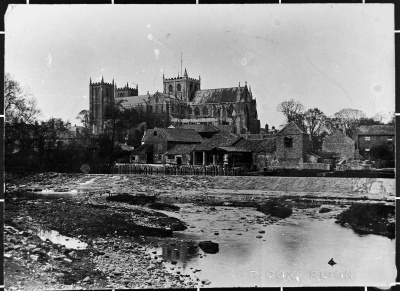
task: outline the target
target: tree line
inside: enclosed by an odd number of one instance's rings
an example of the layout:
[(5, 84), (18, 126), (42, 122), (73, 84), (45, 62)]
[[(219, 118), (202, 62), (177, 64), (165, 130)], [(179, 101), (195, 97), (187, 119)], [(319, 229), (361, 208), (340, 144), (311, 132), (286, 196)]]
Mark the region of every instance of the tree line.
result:
[[(312, 146), (314, 150), (320, 149), (322, 145), (322, 139), (326, 136), (337, 130), (341, 131), (349, 137), (353, 139), (358, 127), (364, 125), (381, 125), (385, 124), (394, 125), (395, 119), (394, 113), (390, 118), (388, 122), (384, 123), (389, 117), (382, 113), (377, 113), (374, 117), (369, 117), (361, 110), (349, 108), (342, 109), (329, 117), (318, 108), (311, 108), (306, 110), (302, 103), (293, 99), (280, 103), (277, 107), (277, 111), (282, 113), (286, 119), (286, 123), (295, 122), (304, 132), (308, 133), (312, 142)], [(369, 156), (378, 160), (387, 159), (394, 159), (394, 154), (386, 145), (382, 144), (383, 145), (371, 148)]]
[(81, 110), (76, 117), (83, 126), (71, 127), (71, 122), (53, 117), (46, 120), (39, 120), (43, 112), (38, 108), (35, 98), (14, 79), (10, 74), (6, 74), (4, 83), (5, 109), (5, 161), (6, 171), (27, 171), (31, 170), (40, 171), (77, 172), (83, 164), (88, 164), (94, 172), (105, 172), (109, 170), (115, 160), (126, 156), (126, 152), (121, 145), (128, 145), (134, 147), (140, 146), (142, 137), (147, 128), (164, 127), (169, 125), (169, 121), (166, 116), (135, 108), (123, 108), (123, 101), (117, 102), (106, 108), (104, 130), (101, 134), (93, 135), (91, 129), (90, 110)]

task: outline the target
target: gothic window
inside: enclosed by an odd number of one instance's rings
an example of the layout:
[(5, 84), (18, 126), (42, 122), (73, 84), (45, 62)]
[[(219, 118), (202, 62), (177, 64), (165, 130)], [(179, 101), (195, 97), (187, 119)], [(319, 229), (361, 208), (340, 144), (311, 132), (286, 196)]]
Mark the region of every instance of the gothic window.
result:
[(169, 85), (169, 92), (172, 93), (173, 91), (173, 86), (171, 85)]
[(200, 110), (197, 106), (195, 109), (195, 116), (199, 116), (200, 114)]
[(208, 116), (208, 111), (207, 107), (204, 107), (203, 110), (203, 114), (204, 116)]
[(195, 89), (193, 90), (197, 91), (198, 89), (197, 85), (195, 85)]
[(192, 115), (193, 111), (192, 113), (192, 108), (190, 107), (188, 108), (189, 112), (189, 115)]
[(193, 84), (190, 84), (190, 91), (194, 90), (193, 89)]
[(106, 90), (106, 96), (109, 97), (110, 95), (110, 90), (108, 87)]
[(155, 103), (159, 103), (159, 99), (157, 95), (155, 98)]
[(172, 112), (175, 112), (176, 111), (175, 106), (175, 104), (172, 104), (171, 108), (172, 106)]
[(220, 109), (217, 109), (216, 113), (216, 117), (219, 118), (220, 116)]
[(177, 86), (177, 91), (181, 91), (181, 85), (179, 83)]

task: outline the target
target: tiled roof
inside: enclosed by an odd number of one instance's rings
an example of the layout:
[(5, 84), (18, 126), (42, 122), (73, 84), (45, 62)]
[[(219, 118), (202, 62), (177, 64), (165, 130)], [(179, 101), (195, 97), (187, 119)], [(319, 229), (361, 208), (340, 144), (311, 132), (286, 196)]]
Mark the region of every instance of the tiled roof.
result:
[(251, 151), (245, 148), (238, 147), (234, 146), (226, 146), (222, 147), (218, 147), (218, 149), (223, 151), (230, 152), (249, 152), (247, 153), (251, 152)]
[(199, 143), (203, 141), (203, 139), (196, 131), (192, 129), (170, 128), (155, 128), (154, 131), (156, 131), (163, 135), (167, 141), (184, 142), (191, 142), (195, 143), (197, 142)]
[(357, 132), (358, 135), (395, 135), (395, 127), (392, 125), (364, 125), (366, 126), (362, 126), (358, 127)]
[(204, 133), (208, 132), (215, 133), (221, 131), (216, 126), (209, 124), (184, 124), (179, 127), (179, 128), (186, 129), (192, 129), (199, 133)]
[(154, 130), (155, 129), (147, 129), (144, 134), (142, 138), (142, 142), (145, 143), (149, 137), (150, 136), (153, 134)]
[(147, 153), (152, 151), (153, 149), (153, 145), (151, 144), (144, 144), (139, 147), (135, 149), (131, 152), (131, 154), (136, 155), (146, 154)]
[(209, 139), (208, 140), (204, 140), (201, 144), (197, 145), (195, 149), (197, 151), (208, 151), (218, 147), (234, 146), (238, 141), (242, 139), (242, 138), (232, 133), (221, 131)]
[(264, 152), (271, 153), (275, 151), (276, 151), (276, 142), (275, 138), (267, 138), (269, 139), (255, 140), (246, 140), (244, 139), (239, 141), (235, 146), (245, 148), (251, 151), (256, 153), (259, 152)]
[(119, 97), (115, 98), (115, 101), (119, 101), (123, 100), (125, 101), (120, 104), (124, 107), (129, 107), (137, 105), (143, 103), (141, 104), (145, 104), (148, 100), (149, 99), (149, 95), (138, 95), (140, 96), (135, 96)]
[(292, 121), (288, 124), (281, 130), (277, 133), (278, 135), (287, 134), (297, 134), (301, 133), (302, 134), (307, 134), (293, 121)]
[[(196, 91), (193, 99), (193, 103), (196, 104), (212, 103), (227, 102), (236, 102), (239, 89), (238, 87), (233, 87), (231, 88), (222, 88), (214, 89), (200, 90)], [(244, 89), (244, 87), (240, 87), (241, 91), (242, 93)]]
[(190, 154), (194, 149), (196, 145), (197, 144), (178, 144), (166, 152), (165, 154), (170, 155), (188, 154)]
[(213, 125), (221, 131), (229, 132), (232, 133), (233, 131), (233, 126), (231, 125)]

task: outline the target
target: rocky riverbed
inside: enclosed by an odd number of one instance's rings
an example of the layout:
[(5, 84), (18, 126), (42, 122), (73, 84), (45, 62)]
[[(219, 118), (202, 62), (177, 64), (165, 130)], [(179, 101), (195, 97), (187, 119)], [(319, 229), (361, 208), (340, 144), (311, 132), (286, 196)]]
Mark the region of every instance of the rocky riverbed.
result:
[[(6, 176), (5, 237), (5, 288), (9, 290), (132, 288), (182, 288), (204, 286), (207, 282), (168, 267), (169, 262), (150, 251), (168, 242), (177, 241), (171, 233), (193, 227), (185, 223), (185, 218), (177, 219), (178, 207), (165, 207), (164, 203), (189, 202), (204, 206), (209, 213), (221, 206), (260, 207), (260, 215), (255, 218), (254, 223), (260, 223), (266, 226), (277, 222), (285, 216), (273, 215), (279, 208), (292, 209), (296, 213), (300, 211), (311, 218), (323, 219), (337, 214), (355, 202), (394, 204), (394, 191), (391, 182), (383, 179), (370, 179), (365, 187), (360, 186), (359, 182), (322, 180), (327, 191), (321, 196), (322, 187), (317, 184), (315, 192), (310, 191), (308, 184), (302, 182), (305, 186), (294, 191), (286, 183), (281, 190), (276, 184), (282, 182), (260, 177), (261, 182), (271, 182), (263, 187), (255, 177), (237, 177), (233, 183), (232, 177), (104, 175), (44, 173), (26, 177)], [(136, 197), (150, 197), (150, 201), (137, 203), (114, 198), (132, 194)], [(55, 231), (57, 237), (63, 237), (64, 243), (55, 242), (48, 234)], [(77, 240), (85, 247), (69, 246), (66, 242)], [(292, 180), (298, 187), (302, 183)], [(251, 181), (258, 182), (252, 186)]]

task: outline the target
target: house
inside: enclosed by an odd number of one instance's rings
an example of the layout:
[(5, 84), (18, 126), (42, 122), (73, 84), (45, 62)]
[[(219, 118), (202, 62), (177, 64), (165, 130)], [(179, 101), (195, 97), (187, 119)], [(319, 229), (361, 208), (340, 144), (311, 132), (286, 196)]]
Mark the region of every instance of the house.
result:
[(131, 151), (130, 156), (130, 163), (143, 164), (152, 164), (153, 162), (153, 144), (142, 144), (141, 146)]
[(322, 152), (329, 153), (333, 154), (336, 159), (342, 160), (355, 159), (356, 155), (355, 145), (355, 141), (346, 135), (346, 134), (339, 130), (337, 130), (330, 135), (324, 138), (322, 146)]
[[(167, 128), (154, 128), (146, 131), (142, 139), (142, 143), (145, 145), (153, 145), (151, 156), (149, 157), (149, 152), (150, 148), (146, 148), (142, 147), (145, 152), (137, 152), (139, 156), (146, 154), (146, 159), (155, 163), (166, 163), (166, 158), (165, 153), (177, 145), (184, 144), (197, 144), (202, 143), (203, 139), (195, 130), (191, 129)], [(138, 150), (141, 148), (140, 146)]]
[(166, 157), (166, 162), (170, 164), (181, 165), (188, 165), (192, 164), (192, 153), (193, 151), (196, 146), (196, 144), (179, 144), (177, 145), (176, 145), (165, 153)]
[(394, 125), (366, 125), (364, 126), (359, 126), (356, 130), (354, 135), (354, 139), (356, 143), (356, 147), (361, 155), (367, 155), (371, 148), (377, 146), (385, 144), (389, 146), (394, 151), (395, 133), (395, 129)]
[(300, 128), (296, 123), (292, 121), (276, 134), (276, 157), (279, 162), (277, 167), (286, 168), (299, 168), (300, 164), (305, 162), (307, 159), (306, 155), (309, 149), (309, 135)]
[(266, 139), (258, 139), (260, 140), (244, 139), (240, 140), (236, 145), (236, 147), (240, 147), (248, 149), (252, 154), (252, 163), (251, 167), (260, 170), (267, 168), (271, 161), (275, 160), (276, 142), (275, 138), (270, 138)]
[(223, 131), (221, 131), (209, 139), (204, 141), (195, 147), (193, 154), (193, 165), (202, 165), (204, 166), (209, 165), (234, 166), (247, 165), (251, 165), (251, 151), (247, 149), (243, 148), (236, 147), (236, 144), (243, 138), (235, 134)]

